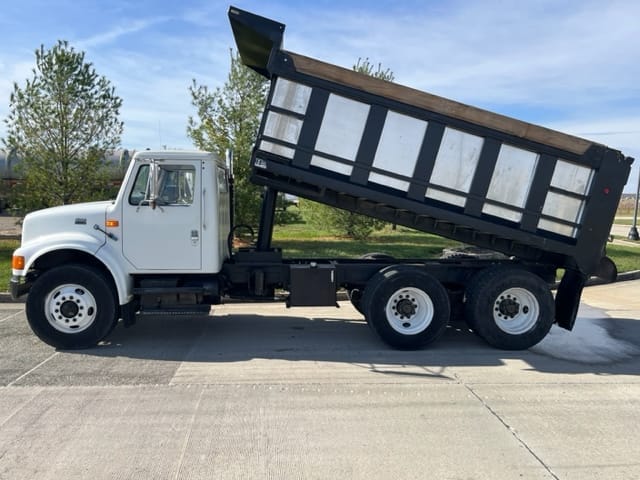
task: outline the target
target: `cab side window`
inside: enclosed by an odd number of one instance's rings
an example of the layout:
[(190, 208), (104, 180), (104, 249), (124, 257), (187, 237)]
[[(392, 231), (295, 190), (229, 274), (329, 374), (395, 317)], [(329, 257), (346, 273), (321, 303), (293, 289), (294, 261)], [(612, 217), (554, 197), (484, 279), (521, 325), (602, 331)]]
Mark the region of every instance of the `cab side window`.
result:
[[(187, 206), (193, 204), (195, 181), (195, 168), (192, 166), (176, 165), (159, 165), (158, 175), (157, 198), (157, 204), (163, 206)], [(132, 205), (148, 205), (150, 193), (149, 177), (150, 169), (149, 165), (142, 165), (139, 169), (135, 180), (133, 188), (129, 196), (129, 203)]]

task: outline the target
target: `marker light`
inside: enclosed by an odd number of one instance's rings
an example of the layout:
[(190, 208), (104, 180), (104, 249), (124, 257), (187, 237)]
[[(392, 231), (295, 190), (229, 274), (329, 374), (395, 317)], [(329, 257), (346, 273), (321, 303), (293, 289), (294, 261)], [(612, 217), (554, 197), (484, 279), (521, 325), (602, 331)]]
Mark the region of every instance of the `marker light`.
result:
[(23, 270), (25, 266), (25, 257), (23, 256), (13, 256), (12, 259), (12, 268), (16, 270)]
[(107, 219), (105, 223), (105, 226), (108, 228), (114, 228), (119, 226), (119, 221), (114, 219)]

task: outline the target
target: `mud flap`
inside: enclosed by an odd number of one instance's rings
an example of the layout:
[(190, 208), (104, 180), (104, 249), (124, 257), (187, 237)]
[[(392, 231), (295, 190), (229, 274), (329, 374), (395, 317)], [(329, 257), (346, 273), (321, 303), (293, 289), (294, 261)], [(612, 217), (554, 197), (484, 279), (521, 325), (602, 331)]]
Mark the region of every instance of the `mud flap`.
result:
[(568, 330), (572, 330), (576, 319), (580, 302), (580, 297), (587, 280), (587, 276), (576, 270), (566, 270), (558, 288), (555, 299), (556, 311), (556, 323), (561, 327)]

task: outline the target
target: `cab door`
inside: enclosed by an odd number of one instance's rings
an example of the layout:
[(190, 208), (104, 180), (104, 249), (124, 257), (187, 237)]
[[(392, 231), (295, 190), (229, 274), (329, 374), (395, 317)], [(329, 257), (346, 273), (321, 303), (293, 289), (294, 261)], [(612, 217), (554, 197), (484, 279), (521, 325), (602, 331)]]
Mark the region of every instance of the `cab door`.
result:
[(123, 221), (122, 240), (123, 255), (135, 269), (142, 271), (199, 271), (202, 267), (201, 222), (201, 161), (171, 161), (153, 160), (148, 163), (141, 163), (138, 168), (133, 186), (124, 200), (122, 217)]

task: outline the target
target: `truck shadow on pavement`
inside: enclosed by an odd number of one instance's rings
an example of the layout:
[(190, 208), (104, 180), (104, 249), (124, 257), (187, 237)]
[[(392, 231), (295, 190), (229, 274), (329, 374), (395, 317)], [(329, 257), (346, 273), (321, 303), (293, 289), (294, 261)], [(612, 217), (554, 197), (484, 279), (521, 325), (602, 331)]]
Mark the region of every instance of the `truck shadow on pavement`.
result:
[[(140, 318), (133, 328), (123, 328), (120, 324), (107, 340), (96, 348), (74, 352), (83, 355), (180, 362), (213, 363), (243, 362), (258, 359), (280, 360), (290, 362), (306, 361), (357, 364), (377, 373), (452, 378), (447, 367), (508, 366), (520, 370), (562, 374), (640, 375), (640, 321), (631, 319), (599, 319), (608, 331), (625, 338), (611, 337), (614, 342), (623, 342), (628, 349), (624, 355), (615, 355), (618, 344), (611, 344), (606, 351), (596, 344), (590, 356), (590, 346), (582, 337), (575, 340), (580, 344), (576, 354), (572, 356), (571, 347), (562, 342), (546, 346), (542, 343), (528, 351), (503, 351), (491, 348), (465, 326), (464, 322), (453, 322), (439, 340), (423, 349), (415, 351), (401, 351), (392, 349), (381, 342), (363, 320), (315, 317), (271, 316), (234, 314), (226, 315), (181, 318), (172, 316)], [(419, 370), (403, 371), (378, 370), (377, 365), (419, 367)], [(565, 335), (570, 338), (571, 333), (563, 331), (550, 336)]]

